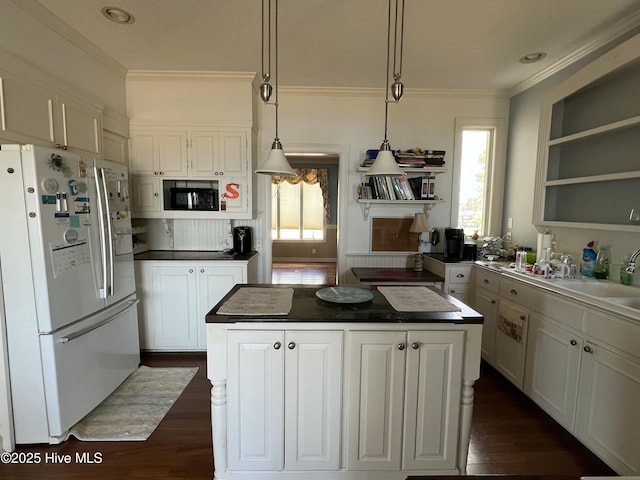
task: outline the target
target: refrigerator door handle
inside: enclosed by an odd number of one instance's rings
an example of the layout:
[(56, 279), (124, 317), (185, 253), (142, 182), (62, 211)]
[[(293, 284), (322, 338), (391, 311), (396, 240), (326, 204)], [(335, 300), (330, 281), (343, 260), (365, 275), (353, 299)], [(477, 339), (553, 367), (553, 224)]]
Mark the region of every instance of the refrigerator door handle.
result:
[(106, 229), (104, 233), (108, 250), (108, 296), (114, 296), (114, 277), (115, 273), (114, 268), (114, 249), (113, 240), (114, 242), (113, 228), (111, 214), (109, 203), (108, 191), (103, 167), (100, 169), (101, 175), (101, 181), (104, 197), (103, 205), (105, 210), (107, 222)]
[(95, 167), (93, 167), (96, 185), (96, 193), (98, 208), (98, 216), (100, 247), (100, 251), (102, 272), (102, 283), (98, 288), (100, 298), (107, 298), (108, 294), (108, 269), (107, 246), (108, 240), (107, 242), (104, 214), (104, 199), (101, 191), (103, 171)]
[(126, 306), (110, 317), (96, 324), (86, 328), (82, 329), (60, 338), (58, 341), (60, 343), (67, 343), (86, 334), (103, 326), (111, 322), (128, 310), (138, 304), (140, 299), (128, 301)]

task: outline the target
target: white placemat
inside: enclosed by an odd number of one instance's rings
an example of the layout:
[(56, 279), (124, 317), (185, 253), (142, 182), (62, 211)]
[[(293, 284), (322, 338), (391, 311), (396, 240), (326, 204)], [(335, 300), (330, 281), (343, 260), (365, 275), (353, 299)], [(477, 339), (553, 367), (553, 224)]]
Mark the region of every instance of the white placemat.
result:
[(383, 294), (387, 300), (395, 310), (405, 312), (443, 312), (460, 311), (461, 309), (446, 300), (437, 293), (423, 286), (379, 286), (378, 291)]
[(250, 287), (241, 287), (237, 292), (222, 305), (216, 313), (220, 315), (286, 315), (290, 312), (292, 305), (292, 299), (294, 292), (294, 288), (272, 288)]

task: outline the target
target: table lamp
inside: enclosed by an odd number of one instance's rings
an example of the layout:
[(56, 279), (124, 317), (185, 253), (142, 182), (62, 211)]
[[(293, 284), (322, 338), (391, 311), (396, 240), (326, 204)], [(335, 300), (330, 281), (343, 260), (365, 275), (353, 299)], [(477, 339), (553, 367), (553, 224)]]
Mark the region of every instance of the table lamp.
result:
[(420, 246), (422, 242), (420, 237), (421, 233), (429, 231), (429, 227), (425, 213), (415, 213), (414, 218), (409, 230), (412, 233), (418, 233), (418, 252), (414, 256), (414, 271), (423, 271), (423, 256), (420, 250)]

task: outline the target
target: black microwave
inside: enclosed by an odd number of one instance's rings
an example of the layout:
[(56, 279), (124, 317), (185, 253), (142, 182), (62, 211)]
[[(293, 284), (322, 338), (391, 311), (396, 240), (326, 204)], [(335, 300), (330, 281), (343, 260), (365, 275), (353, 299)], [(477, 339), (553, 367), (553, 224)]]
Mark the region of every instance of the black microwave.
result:
[(214, 188), (200, 188), (178, 187), (172, 187), (170, 190), (170, 204), (172, 210), (187, 210), (210, 211), (218, 211), (219, 207), (218, 190)]

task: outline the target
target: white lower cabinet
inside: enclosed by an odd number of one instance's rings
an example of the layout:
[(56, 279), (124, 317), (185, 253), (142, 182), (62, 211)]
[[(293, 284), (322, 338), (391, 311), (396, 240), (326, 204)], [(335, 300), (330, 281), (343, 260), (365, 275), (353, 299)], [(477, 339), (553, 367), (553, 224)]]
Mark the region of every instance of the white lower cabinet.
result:
[[(623, 316), (599, 306), (577, 300), (557, 291), (552, 292), (533, 283), (520, 281), (511, 276), (503, 275), (499, 277), (498, 323), (495, 330), (493, 358), (489, 357), (491, 364), (516, 385), (522, 385), (523, 391), (545, 411), (620, 475), (640, 475), (640, 416), (637, 409), (640, 404), (640, 329), (637, 316)], [(487, 283), (481, 280), (487, 272), (477, 272), (473, 307), (485, 315), (483, 334), (483, 358), (491, 347), (491, 338), (486, 332), (490, 325), (486, 319), (493, 310), (493, 293)], [(525, 382), (520, 384), (523, 371)], [(518, 328), (524, 326), (521, 335)], [(515, 339), (521, 336), (522, 342)]]
[(494, 367), (518, 388), (522, 389), (524, 376), (526, 347), (529, 313), (524, 307), (500, 297), (495, 337)]
[(226, 262), (136, 261), (136, 276), (140, 304), (139, 309), (141, 346), (142, 350), (166, 351), (206, 350), (206, 326), (205, 317), (209, 310), (218, 303), (235, 284), (248, 282), (247, 266), (243, 264), (230, 265)]
[(586, 341), (583, 349), (575, 435), (589, 448), (621, 475), (640, 475), (640, 416), (637, 411), (640, 404), (640, 364), (617, 354), (595, 341)]
[(346, 418), (347, 426), (347, 470), (446, 470), (456, 468), (457, 436), (447, 434), (458, 430), (464, 332), (410, 332), (350, 332), (348, 341)]
[(579, 335), (548, 320), (537, 314), (532, 314), (530, 319), (524, 391), (531, 398), (568, 431), (572, 431), (574, 423), (583, 338)]
[(279, 471), (338, 470), (340, 466), (343, 332), (339, 331), (228, 331), (228, 379), (227, 389), (228, 403), (227, 426), (228, 466), (230, 470), (245, 471)]
[(498, 312), (498, 295), (486, 289), (476, 287), (474, 294), (473, 308), (482, 314), (484, 319), (482, 334), (482, 358), (493, 365), (494, 361), (494, 357), (496, 336), (496, 324)]
[(467, 264), (455, 265), (445, 264), (445, 280), (444, 291), (447, 293), (464, 302), (468, 302), (468, 290), (471, 273), (472, 264), (468, 263)]

